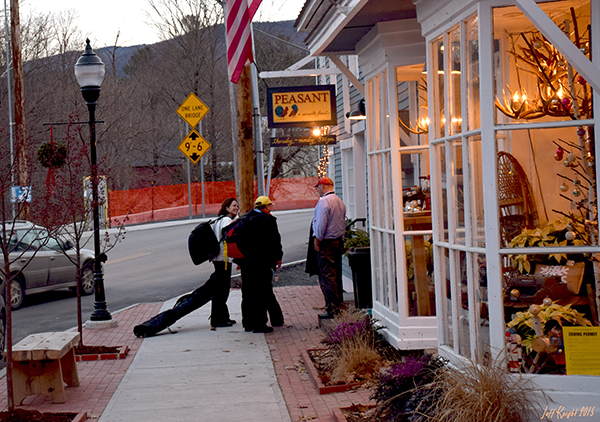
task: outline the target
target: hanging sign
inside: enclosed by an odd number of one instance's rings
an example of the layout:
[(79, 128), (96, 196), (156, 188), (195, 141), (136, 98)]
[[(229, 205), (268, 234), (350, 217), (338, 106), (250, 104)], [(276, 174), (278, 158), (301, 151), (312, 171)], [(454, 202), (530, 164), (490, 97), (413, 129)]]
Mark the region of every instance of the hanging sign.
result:
[(179, 143), (178, 149), (183, 152), (186, 157), (195, 164), (197, 164), (203, 155), (210, 149), (211, 145), (208, 141), (199, 134), (196, 130), (192, 130), (180, 144)]
[(192, 91), (188, 96), (181, 104), (176, 111), (179, 116), (192, 128), (196, 127), (200, 121), (206, 114), (210, 110)]
[(302, 137), (292, 136), (274, 137), (270, 138), (270, 146), (273, 147), (303, 146), (326, 145), (332, 145), (336, 144), (336, 135), (326, 135), (324, 136), (318, 136)]
[(268, 88), (267, 93), (268, 119), (270, 129), (271, 128), (308, 127), (321, 126), (332, 126), (337, 124), (336, 98), (334, 85), (316, 85), (318, 86), (286, 87)]

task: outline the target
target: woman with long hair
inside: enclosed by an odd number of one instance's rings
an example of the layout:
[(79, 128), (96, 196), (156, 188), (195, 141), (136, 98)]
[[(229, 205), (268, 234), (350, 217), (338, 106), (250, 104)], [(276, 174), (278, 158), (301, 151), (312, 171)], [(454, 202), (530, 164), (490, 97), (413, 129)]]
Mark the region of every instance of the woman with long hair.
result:
[[(220, 242), (220, 253), (212, 260), (215, 270), (204, 284), (192, 292), (182, 296), (178, 299), (173, 308), (162, 312), (145, 322), (134, 327), (134, 334), (138, 337), (146, 337), (155, 335), (171, 325), (184, 316), (212, 301), (211, 310), (211, 326), (213, 330), (217, 327), (229, 327), (236, 323), (230, 316), (227, 305), (230, 289), (231, 265), (231, 259), (225, 259), (223, 242)], [(228, 225), (236, 218), (239, 211), (239, 206), (236, 198), (227, 198), (222, 204), (219, 213), (219, 218), (213, 223), (212, 228), (219, 242), (222, 236), (222, 229)]]
[[(226, 302), (229, 297), (232, 262), (230, 258), (225, 259), (223, 242), (220, 242), (220, 253), (212, 260), (215, 270), (206, 283), (212, 287), (211, 322), (211, 327), (229, 327), (237, 322), (231, 319)], [(222, 204), (219, 213), (220, 218), (214, 223), (213, 230), (218, 240), (221, 240), (222, 235), (221, 230), (228, 225), (237, 217), (239, 210), (239, 204), (235, 198), (226, 198)]]

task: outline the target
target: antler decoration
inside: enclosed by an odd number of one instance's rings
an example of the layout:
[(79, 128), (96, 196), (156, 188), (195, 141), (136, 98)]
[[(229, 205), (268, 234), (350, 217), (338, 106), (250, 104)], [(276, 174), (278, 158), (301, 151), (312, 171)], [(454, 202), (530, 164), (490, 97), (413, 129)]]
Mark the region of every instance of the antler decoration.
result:
[[(525, 63), (527, 67), (517, 67), (523, 71), (534, 75), (537, 79), (538, 95), (534, 100), (528, 99), (526, 93), (521, 94), (507, 86), (511, 96), (508, 100), (503, 89), (503, 103), (496, 98), (495, 105), (503, 114), (515, 119), (535, 119), (545, 116), (559, 117), (564, 116), (576, 119), (574, 107), (578, 106), (579, 113), (589, 115), (591, 104), (591, 94), (586, 88), (586, 81), (579, 75), (569, 75), (569, 66), (566, 60), (551, 43), (538, 33), (532, 34), (529, 39), (521, 32), (520, 37), (525, 41), (525, 46), (519, 47), (519, 52), (515, 51), (509, 52), (514, 56), (516, 61)], [(589, 54), (589, 41), (579, 39), (577, 43), (584, 54)], [(579, 87), (574, 86), (573, 81), (576, 81)]]
[[(426, 112), (422, 118), (418, 118), (415, 127), (410, 121), (408, 127), (399, 117), (398, 119), (400, 123), (405, 129), (414, 134), (419, 135), (427, 134), (429, 131), (429, 127), (430, 121), (428, 117)], [(421, 106), (425, 111), (427, 111), (427, 106)]]

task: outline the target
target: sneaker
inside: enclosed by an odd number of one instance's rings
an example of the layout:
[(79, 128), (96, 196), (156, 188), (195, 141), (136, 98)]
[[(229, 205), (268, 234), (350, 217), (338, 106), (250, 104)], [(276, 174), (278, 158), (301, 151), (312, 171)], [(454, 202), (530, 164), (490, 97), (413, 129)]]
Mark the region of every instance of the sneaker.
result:
[(265, 325), (266, 326), (255, 328), (253, 331), (253, 333), (269, 333), (273, 332), (273, 328), (269, 326)]
[(326, 312), (325, 313), (319, 314), (318, 313), (318, 318), (321, 319), (330, 319), (334, 318), (334, 315), (332, 313)]

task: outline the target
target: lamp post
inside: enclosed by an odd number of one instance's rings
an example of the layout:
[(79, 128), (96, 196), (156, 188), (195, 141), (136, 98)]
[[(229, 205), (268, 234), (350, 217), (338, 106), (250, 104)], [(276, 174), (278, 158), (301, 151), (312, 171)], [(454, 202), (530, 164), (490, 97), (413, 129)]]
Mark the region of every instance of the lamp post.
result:
[(108, 321), (112, 319), (111, 315), (107, 308), (105, 296), (102, 263), (107, 258), (101, 253), (100, 244), (98, 199), (98, 179), (96, 150), (95, 111), (100, 92), (100, 88), (105, 72), (105, 65), (91, 48), (89, 39), (87, 39), (85, 50), (75, 65), (75, 75), (80, 86), (83, 97), (86, 102), (89, 113), (90, 141), (91, 175), (93, 222), (94, 248), (95, 256), (93, 268), (94, 272), (95, 294), (94, 310), (91, 315), (91, 321)]

